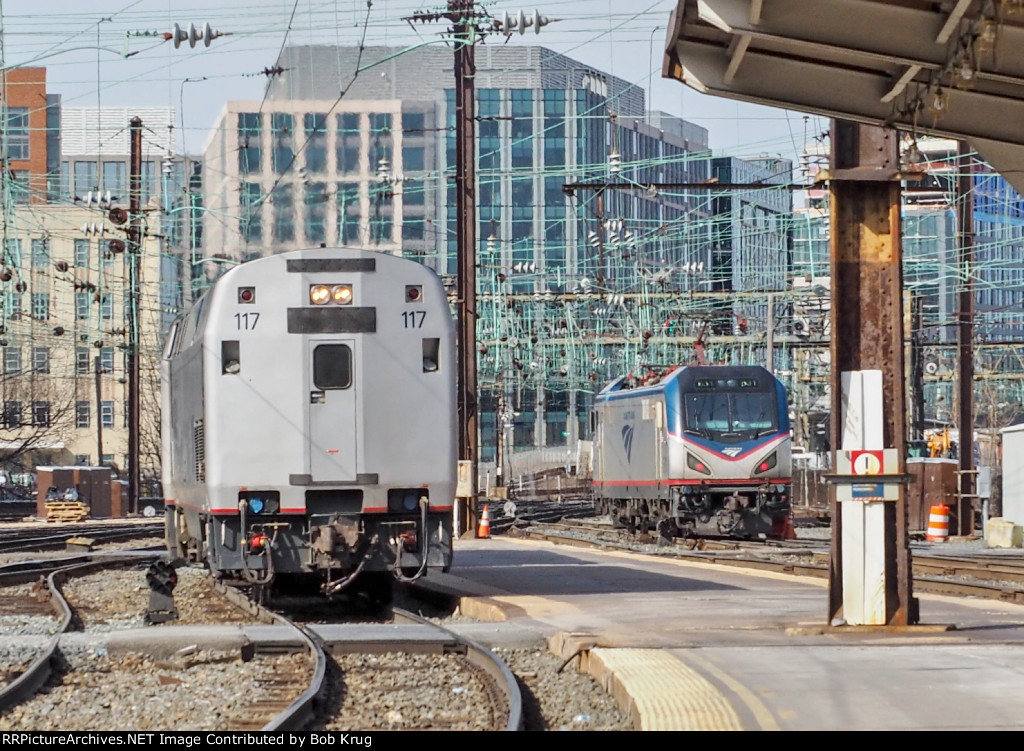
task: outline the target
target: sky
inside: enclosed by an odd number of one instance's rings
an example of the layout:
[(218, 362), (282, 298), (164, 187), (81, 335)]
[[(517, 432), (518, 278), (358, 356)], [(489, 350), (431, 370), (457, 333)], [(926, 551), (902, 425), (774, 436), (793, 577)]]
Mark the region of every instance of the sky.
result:
[[(273, 67), (282, 48), (294, 44), (354, 44), (406, 46), (437, 38), (447, 23), (409, 25), (404, 19), (418, 10), (436, 10), (444, 1), (400, 0), (183, 0), (0, 0), (2, 31), (2, 62), (5, 67), (46, 66), (49, 92), (61, 94), (66, 107), (122, 106), (174, 107), (178, 121), (175, 149), (197, 154), (226, 100), (261, 99), (267, 80), (262, 70)], [(529, 5), (483, 0), (478, 5), (493, 15), (539, 12), (552, 20), (541, 32), (488, 37), (487, 44), (539, 44), (646, 88), (649, 105), (707, 128), (715, 154), (739, 156), (779, 155), (796, 160), (803, 144), (823, 132), (829, 123), (824, 118), (703, 95), (674, 80), (661, 79), (661, 70), (667, 23), (677, 0), (546, 0)], [(201, 40), (193, 49), (186, 41), (177, 48), (158, 35), (172, 30), (176, 23), (186, 30), (190, 23), (201, 29), (205, 23), (223, 34), (206, 47)]]

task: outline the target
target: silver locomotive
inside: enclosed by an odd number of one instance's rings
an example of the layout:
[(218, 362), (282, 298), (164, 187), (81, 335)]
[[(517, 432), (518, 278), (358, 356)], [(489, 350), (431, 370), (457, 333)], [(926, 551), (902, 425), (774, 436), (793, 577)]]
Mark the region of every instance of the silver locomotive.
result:
[(170, 330), (162, 361), (162, 445), (167, 547), (176, 556), (206, 564), (216, 576), (234, 584), (263, 586), (285, 577), (316, 583), (325, 593), (337, 593), (358, 582), (383, 598), (390, 590), (391, 579), (416, 579), (432, 569), (449, 569), (452, 559), (452, 511), (456, 480), (456, 432), (454, 326), (443, 284), (427, 266), (394, 255), (354, 249), (314, 249), (269, 256), (231, 268)]
[(770, 372), (758, 366), (692, 366), (688, 367), (647, 367), (640, 374), (622, 377), (607, 385), (595, 399), (593, 414), (593, 485), (597, 509), (625, 527), (647, 530), (656, 528), (662, 536), (786, 537), (792, 534), (790, 492), (792, 467), (790, 426), (785, 388)]

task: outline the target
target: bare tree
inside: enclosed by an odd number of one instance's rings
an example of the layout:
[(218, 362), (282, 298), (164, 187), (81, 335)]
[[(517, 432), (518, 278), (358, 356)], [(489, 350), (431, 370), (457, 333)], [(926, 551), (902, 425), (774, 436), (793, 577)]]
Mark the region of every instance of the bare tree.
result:
[(5, 373), (0, 380), (0, 389), (3, 399), (0, 409), (0, 440), (4, 445), (2, 462), (8, 466), (21, 468), (24, 457), (38, 451), (61, 447), (73, 438), (75, 429), (76, 401), (74, 388), (62, 388), (60, 383), (55, 379), (38, 375), (31, 369), (22, 369), (15, 372)]

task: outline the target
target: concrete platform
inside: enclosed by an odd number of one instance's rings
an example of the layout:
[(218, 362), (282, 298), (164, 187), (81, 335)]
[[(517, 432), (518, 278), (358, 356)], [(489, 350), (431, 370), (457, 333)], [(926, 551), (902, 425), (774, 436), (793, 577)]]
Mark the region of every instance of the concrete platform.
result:
[(621, 552), (605, 552), (502, 537), (458, 541), (453, 572), (432, 578), (428, 585), (460, 596), (460, 612), (475, 618), (518, 624), (545, 637), (553, 653), (593, 675), (630, 715), (637, 730), (849, 730), (1024, 729), (1024, 694), (1011, 686), (1024, 684), (1024, 607), (1007, 603), (921, 595), (921, 625), (901, 629), (833, 626), (827, 623), (827, 581)]

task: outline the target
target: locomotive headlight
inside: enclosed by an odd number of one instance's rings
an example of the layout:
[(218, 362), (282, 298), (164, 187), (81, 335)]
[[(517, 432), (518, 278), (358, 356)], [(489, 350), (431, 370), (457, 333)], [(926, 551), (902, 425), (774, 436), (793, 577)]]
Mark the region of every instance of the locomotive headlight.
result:
[(712, 470), (701, 460), (691, 454), (687, 453), (687, 465), (689, 468), (706, 475), (710, 475)]
[(760, 461), (753, 472), (756, 474), (762, 474), (769, 471), (777, 466), (777, 454), (774, 452)]
[(314, 305), (323, 305), (328, 303), (331, 298), (331, 288), (325, 285), (312, 285), (309, 292), (310, 302)]
[(403, 508), (407, 511), (412, 511), (416, 509), (417, 505), (417, 498), (416, 493), (410, 492), (403, 495)]
[(250, 512), (256, 514), (261, 514), (265, 507), (264, 501), (261, 498), (256, 497), (248, 499), (248, 507)]
[(353, 298), (353, 291), (351, 285), (336, 285), (331, 290), (331, 297), (333, 303), (341, 305), (347, 305), (351, 303)]

